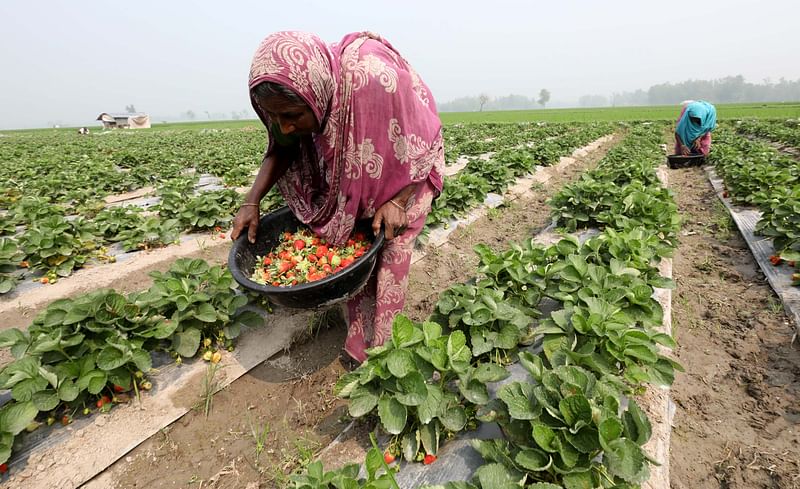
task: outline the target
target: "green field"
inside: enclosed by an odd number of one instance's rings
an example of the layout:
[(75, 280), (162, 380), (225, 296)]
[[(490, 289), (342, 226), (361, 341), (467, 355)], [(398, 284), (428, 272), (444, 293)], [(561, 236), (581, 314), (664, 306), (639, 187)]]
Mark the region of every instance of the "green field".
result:
[[(537, 121), (564, 122), (595, 122), (649, 120), (675, 120), (679, 112), (678, 106), (663, 106), (583, 108), (473, 112), (441, 112), (441, 118), (444, 123), (516, 122)], [(719, 119), (761, 118), (800, 118), (800, 102), (776, 103), (717, 104)], [(228, 129), (239, 129), (247, 127), (262, 128), (261, 122), (255, 118), (248, 120), (233, 120), (163, 123), (154, 123), (150, 131), (177, 130)], [(36, 131), (72, 131), (76, 128), (16, 130), (0, 131), (7, 134)], [(95, 131), (100, 130), (99, 126), (88, 126)]]
[[(464, 112), (442, 113), (441, 118), (444, 123), (484, 122), (512, 122), (535, 121), (570, 122), (652, 120), (676, 120), (680, 110), (678, 106), (664, 106), (588, 108), (552, 109), (487, 112)], [(718, 104), (717, 107), (719, 119), (758, 118), (800, 118), (800, 102), (783, 103)]]

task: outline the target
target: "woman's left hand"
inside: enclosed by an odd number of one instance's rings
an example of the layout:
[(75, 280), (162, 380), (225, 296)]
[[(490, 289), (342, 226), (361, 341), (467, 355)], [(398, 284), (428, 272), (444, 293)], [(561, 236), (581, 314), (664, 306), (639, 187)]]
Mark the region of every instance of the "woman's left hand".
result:
[(382, 225), (384, 226), (386, 239), (391, 240), (403, 233), (409, 224), (406, 212), (397, 205), (389, 201), (378, 209), (374, 216), (372, 225), (374, 234), (378, 234)]

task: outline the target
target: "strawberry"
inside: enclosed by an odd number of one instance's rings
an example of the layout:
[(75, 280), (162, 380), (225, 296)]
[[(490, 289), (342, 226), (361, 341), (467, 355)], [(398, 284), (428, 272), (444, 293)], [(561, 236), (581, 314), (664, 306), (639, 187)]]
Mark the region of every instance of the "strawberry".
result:
[(332, 272), (332, 268), (331, 265), (327, 264), (324, 264), (322, 268), (324, 272), (330, 273)]
[(321, 258), (327, 255), (328, 251), (329, 251), (327, 246), (323, 245), (319, 246), (318, 246), (315, 255), (316, 253), (317, 258)]
[(0, 465), (0, 474), (4, 474), (8, 472), (8, 468), (7, 463), (3, 463), (1, 464)]
[(273, 286), (278, 287), (281, 285), (279, 281), (273, 281), (272, 284)]
[(283, 261), (279, 266), (279, 273), (282, 274), (294, 267), (294, 264), (290, 261)]
[(729, 197), (729, 193), (728, 191), (724, 191), (722, 195), (723, 195), (723, 198), (727, 198)]
[(431, 454), (427, 454), (424, 456), (423, 463), (425, 465), (429, 465), (435, 462), (437, 458), (435, 455)]
[(789, 267), (794, 267), (796, 266), (796, 262), (794, 261), (788, 261), (787, 263)]
[(119, 393), (125, 392), (125, 390), (122, 386), (114, 384), (113, 387), (114, 392)]
[(104, 402), (102, 399), (100, 399), (96, 402), (96, 406), (98, 409), (102, 408), (105, 403)]
[(42, 277), (40, 280), (40, 282), (44, 284), (48, 284), (49, 282), (49, 278), (47, 277)]
[(225, 239), (226, 238), (226, 234), (224, 233), (220, 233), (219, 236), (221, 239)]
[(288, 241), (292, 239), (293, 238), (293, 234), (292, 233), (287, 231), (288, 232), (284, 232), (283, 236), (284, 240)]
[(64, 426), (69, 425), (72, 421), (71, 417), (67, 415), (64, 415), (61, 419), (61, 424)]
[(19, 265), (22, 268), (28, 268), (29, 266), (29, 262), (27, 261), (21, 261)]
[(394, 462), (395, 460), (395, 456), (387, 450), (384, 454), (384, 460), (386, 464), (390, 464)]
[(367, 238), (366, 237), (364, 233), (359, 231), (354, 234), (353, 239), (356, 241), (363, 241)]
[(294, 241), (294, 248), (299, 251), (305, 248), (305, 241), (299, 239)]
[(779, 256), (773, 255), (769, 257), (769, 261), (771, 262), (773, 266), (775, 266), (779, 265), (782, 261), (782, 260)]

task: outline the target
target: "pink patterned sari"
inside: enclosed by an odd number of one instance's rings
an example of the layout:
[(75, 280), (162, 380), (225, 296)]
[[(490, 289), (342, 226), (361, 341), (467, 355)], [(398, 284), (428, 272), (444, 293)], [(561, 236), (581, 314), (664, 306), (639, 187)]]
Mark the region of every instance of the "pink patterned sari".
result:
[[(408, 203), (409, 227), (402, 235), (387, 243), (379, 256), (376, 270), (365, 289), (348, 301), (349, 325), (345, 349), (355, 360), (364, 361), (366, 348), (382, 344), (390, 334), (393, 318), (403, 307), (413, 244), (424, 223), (432, 201), (441, 191), (444, 160), (441, 125), (433, 98), (428, 88), (409, 64), (387, 41), (371, 33), (350, 33), (339, 43), (327, 45), (314, 35), (300, 32), (280, 32), (267, 37), (258, 48), (251, 67), (249, 84), (253, 106), (268, 129), (274, 126), (256, 103), (252, 89), (266, 80), (286, 86), (298, 94), (313, 111), (321, 128), (321, 133), (301, 139), (299, 155), (278, 183), (278, 188), (295, 215), (319, 235), (336, 244), (346, 241), (358, 219), (371, 218), (380, 207), (409, 185), (416, 185), (416, 193)], [(272, 137), (265, 156), (274, 151)]]

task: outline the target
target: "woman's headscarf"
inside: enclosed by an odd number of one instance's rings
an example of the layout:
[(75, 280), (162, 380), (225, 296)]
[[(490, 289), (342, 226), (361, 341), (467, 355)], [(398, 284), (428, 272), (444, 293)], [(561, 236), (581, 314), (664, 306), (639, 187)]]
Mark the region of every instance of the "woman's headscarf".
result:
[[(321, 134), (301, 138), (299, 155), (278, 183), (279, 189), (295, 215), (317, 233), (338, 244), (348, 239), (357, 218), (372, 217), (377, 209), (409, 184), (430, 180), (440, 192), (442, 183), (441, 172), (444, 162), (440, 119), (428, 88), (411, 67), (387, 41), (371, 33), (351, 33), (340, 42), (329, 46), (312, 34), (297, 32), (278, 32), (266, 38), (255, 53), (250, 72), (249, 83), (252, 105), (269, 131), (275, 129), (257, 103), (252, 89), (262, 82), (269, 81), (288, 87), (299, 95), (313, 111), (321, 128)], [(271, 136), (267, 156), (272, 152), (274, 142)]]
[[(684, 146), (691, 146), (695, 139), (713, 130), (716, 126), (716, 111), (713, 105), (704, 101), (695, 101), (688, 104), (685, 108), (677, 124), (676, 132)], [(692, 118), (697, 118), (700, 122), (698, 125)]]

